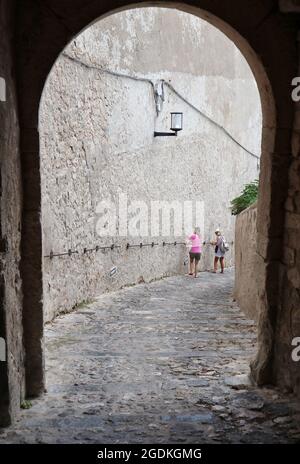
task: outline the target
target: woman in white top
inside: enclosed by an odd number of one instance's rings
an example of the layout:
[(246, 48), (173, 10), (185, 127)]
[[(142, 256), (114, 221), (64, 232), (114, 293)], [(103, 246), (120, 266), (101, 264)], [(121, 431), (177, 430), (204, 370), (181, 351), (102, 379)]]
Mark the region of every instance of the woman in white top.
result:
[(215, 233), (216, 235), (216, 240), (209, 243), (215, 247), (214, 269), (213, 272), (216, 273), (218, 268), (218, 261), (220, 260), (221, 273), (225, 272), (224, 271), (224, 263), (225, 251), (221, 250), (221, 246), (225, 241), (224, 237), (219, 229), (216, 229)]

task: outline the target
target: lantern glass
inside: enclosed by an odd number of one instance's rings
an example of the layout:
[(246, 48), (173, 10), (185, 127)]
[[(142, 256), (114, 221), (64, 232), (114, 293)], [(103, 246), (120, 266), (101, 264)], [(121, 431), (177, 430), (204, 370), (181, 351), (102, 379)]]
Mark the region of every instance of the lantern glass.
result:
[(175, 131), (179, 131), (182, 130), (183, 126), (183, 113), (173, 112), (171, 114), (171, 130)]

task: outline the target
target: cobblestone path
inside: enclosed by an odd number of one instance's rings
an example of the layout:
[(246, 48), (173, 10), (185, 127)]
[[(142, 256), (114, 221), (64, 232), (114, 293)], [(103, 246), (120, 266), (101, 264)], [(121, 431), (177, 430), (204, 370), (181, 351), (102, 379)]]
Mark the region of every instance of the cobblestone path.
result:
[(256, 329), (252, 321), (246, 319), (232, 300), (233, 272), (228, 270), (224, 275), (207, 273), (201, 273), (198, 279), (186, 276), (172, 277), (149, 284), (143, 284), (99, 297), (96, 301), (70, 314), (59, 317), (46, 327), (48, 393), (43, 398), (33, 401), (30, 409), (22, 411), (20, 419), (15, 426), (0, 432), (0, 443), (225, 443), (261, 443), (300, 442), (300, 408), (295, 399), (271, 388), (257, 389), (250, 385), (247, 378), (249, 363), (255, 352)]

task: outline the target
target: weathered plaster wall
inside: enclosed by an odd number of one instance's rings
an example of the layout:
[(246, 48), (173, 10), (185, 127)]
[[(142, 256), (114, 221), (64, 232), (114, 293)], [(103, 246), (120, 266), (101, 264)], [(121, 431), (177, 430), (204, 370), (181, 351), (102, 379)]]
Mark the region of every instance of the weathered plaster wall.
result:
[(0, 361), (0, 425), (8, 425), (19, 409), (20, 400), (24, 393), (24, 381), (22, 329), (21, 292), (21, 287), (19, 265), (20, 259), (21, 185), (20, 181), (19, 136), (13, 55), (14, 11), (14, 2), (4, 0), (0, 0), (0, 77), (5, 80), (5, 91), (1, 82), (2, 89), (0, 101), (0, 167), (1, 171), (0, 184), (0, 321), (0, 336), (6, 341), (6, 362)]
[(257, 278), (255, 266), (256, 260), (257, 226), (257, 205), (255, 203), (242, 212), (236, 217), (235, 236), (235, 284), (234, 295), (241, 309), (247, 316), (256, 321), (258, 320), (259, 316), (257, 312)]
[[(103, 20), (88, 29), (69, 45), (52, 70), (45, 88), (40, 110), (43, 246), (43, 254), (78, 250), (79, 254), (44, 260), (44, 305), (47, 321), (56, 314), (97, 293), (111, 290), (143, 280), (147, 281), (166, 275), (184, 272), (185, 247), (181, 246), (162, 248), (162, 241), (175, 241), (172, 235), (155, 237), (141, 233), (141, 237), (98, 237), (95, 231), (97, 203), (102, 200), (117, 202), (119, 193), (127, 193), (128, 201), (143, 200), (149, 205), (151, 200), (180, 201), (191, 200), (204, 202), (204, 239), (212, 238), (215, 227), (221, 226), (229, 242), (234, 241), (234, 219), (229, 212), (230, 200), (239, 193), (245, 183), (258, 177), (257, 160), (237, 145), (221, 131), (165, 86), (165, 100), (161, 113), (157, 118), (151, 83), (111, 75), (103, 70), (149, 79), (155, 84), (161, 79), (167, 81), (186, 99), (221, 125), (250, 151), (260, 154), (261, 132), (261, 112), (258, 91), (248, 65), (234, 45), (220, 32), (200, 19), (174, 10), (140, 9), (117, 14)], [(184, 111), (184, 131), (176, 138), (153, 138), (153, 130), (169, 130), (169, 111)], [(113, 242), (123, 247), (112, 251), (83, 254), (83, 249), (101, 245), (109, 245)], [(205, 247), (201, 264), (202, 270), (211, 268), (213, 257), (212, 247)], [(161, 244), (155, 248), (125, 249), (126, 243), (153, 242)], [(234, 253), (232, 246), (227, 258), (227, 265), (232, 265)], [(118, 272), (111, 278), (109, 272), (113, 266), (117, 266)]]

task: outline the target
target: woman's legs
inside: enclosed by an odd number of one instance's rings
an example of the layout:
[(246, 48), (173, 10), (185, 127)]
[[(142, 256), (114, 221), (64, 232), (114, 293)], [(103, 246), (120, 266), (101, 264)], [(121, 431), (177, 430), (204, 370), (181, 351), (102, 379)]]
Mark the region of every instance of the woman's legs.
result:
[(216, 256), (215, 255), (214, 262), (214, 271), (212, 272), (216, 273), (217, 271), (218, 266), (218, 262), (219, 258)]
[(190, 266), (189, 275), (193, 275), (193, 270), (194, 256), (193, 258), (190, 254)]
[(220, 260), (221, 269), (221, 273), (225, 272), (224, 271), (224, 257), (221, 257)]
[(195, 278), (197, 277), (197, 273), (198, 269), (197, 269), (199, 261), (200, 260), (195, 258), (195, 265), (194, 272), (195, 270), (194, 274)]

